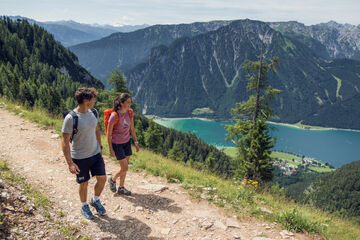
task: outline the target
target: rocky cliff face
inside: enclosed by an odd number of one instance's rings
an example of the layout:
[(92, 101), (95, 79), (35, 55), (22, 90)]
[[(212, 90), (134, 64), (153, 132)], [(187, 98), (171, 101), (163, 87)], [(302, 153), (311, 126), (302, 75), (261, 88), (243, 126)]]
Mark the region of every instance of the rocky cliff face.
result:
[(184, 37), (192, 37), (200, 34), (218, 29), (220, 27), (227, 25), (231, 21), (215, 21), (211, 22), (197, 23), (190, 24), (168, 25), (157, 25), (153, 26), (133, 32), (127, 33), (115, 33), (107, 37), (100, 40), (82, 44), (71, 47), (70, 48), (78, 57), (81, 65), (90, 70), (92, 74), (105, 82), (105, 79), (109, 76), (111, 71), (117, 66), (124, 71), (128, 70), (134, 67), (138, 64), (146, 60), (149, 55), (152, 48), (161, 45), (169, 46), (176, 39)]
[[(330, 58), (347, 58), (360, 60), (360, 25), (356, 26), (348, 24), (339, 24), (333, 21), (329, 22), (310, 26), (305, 26), (304, 24), (296, 22), (287, 22), (269, 23), (270, 26), (276, 30), (280, 31), (284, 34), (297, 39), (301, 41), (306, 45), (316, 51), (316, 47), (313, 47), (314, 43), (311, 43), (315, 40), (324, 45), (317, 50), (322, 51), (324, 46), (329, 57)], [(320, 56), (324, 56), (323, 54), (319, 54)]]
[[(130, 89), (134, 91), (135, 99), (144, 114), (154, 114), (166, 116), (193, 116), (200, 113), (204, 108), (203, 116), (226, 118), (230, 117), (230, 109), (234, 107), (236, 103), (247, 99), (249, 95), (246, 91), (246, 74), (242, 66), (246, 59), (255, 60), (263, 47), (265, 60), (269, 61), (274, 56), (278, 56), (280, 60), (280, 69), (276, 75), (269, 74), (270, 85), (283, 91), (274, 104), (277, 114), (277, 120), (291, 122), (303, 121), (309, 123), (322, 122), (322, 125), (343, 126), (349, 122), (349, 116), (337, 116), (336, 112), (345, 112), (354, 110), (351, 119), (359, 112), (350, 106), (354, 103), (360, 87), (360, 62), (350, 60), (334, 61), (326, 61), (320, 58), (309, 48), (302, 43), (285, 36), (271, 28), (266, 24), (258, 21), (243, 20), (237, 21), (213, 31), (190, 38), (182, 38), (172, 43), (169, 47), (163, 46), (153, 49), (147, 61), (126, 73)], [(323, 115), (329, 116), (334, 113), (335, 119), (323, 119)]]

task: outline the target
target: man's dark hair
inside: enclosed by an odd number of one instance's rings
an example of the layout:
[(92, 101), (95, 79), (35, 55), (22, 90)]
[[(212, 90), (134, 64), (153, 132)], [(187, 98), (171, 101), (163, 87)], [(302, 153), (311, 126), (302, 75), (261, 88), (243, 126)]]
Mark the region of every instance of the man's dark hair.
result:
[(94, 88), (79, 88), (75, 93), (74, 99), (79, 103), (77, 104), (81, 104), (83, 103), (85, 99), (89, 100), (93, 98), (96, 98), (98, 94), (97, 90)]

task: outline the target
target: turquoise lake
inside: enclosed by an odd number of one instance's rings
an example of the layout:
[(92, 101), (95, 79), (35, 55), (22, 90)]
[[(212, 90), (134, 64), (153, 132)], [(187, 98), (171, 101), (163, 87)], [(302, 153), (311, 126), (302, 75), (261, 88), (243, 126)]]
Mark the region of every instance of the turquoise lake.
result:
[[(287, 126), (275, 124), (269, 124), (276, 128), (272, 133), (277, 139), (274, 150), (279, 151), (283, 151), (293, 153), (310, 157), (323, 162), (327, 162), (337, 168), (343, 165), (360, 159), (360, 132), (341, 130), (308, 130)], [(197, 119), (155, 119), (154, 121), (164, 126), (185, 132), (190, 132), (194, 133), (204, 141), (218, 147), (232, 147), (235, 145), (230, 141), (226, 142), (225, 138), (227, 133), (222, 125), (233, 124), (230, 122), (225, 122), (205, 121)]]

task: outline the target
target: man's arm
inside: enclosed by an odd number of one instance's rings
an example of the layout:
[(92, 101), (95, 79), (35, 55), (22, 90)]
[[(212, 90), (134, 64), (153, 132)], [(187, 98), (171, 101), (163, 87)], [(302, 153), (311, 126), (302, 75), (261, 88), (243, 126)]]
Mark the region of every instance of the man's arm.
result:
[(96, 129), (96, 138), (98, 142), (102, 149), (101, 138), (101, 134), (99, 126), (97, 124)]
[(64, 154), (66, 161), (69, 167), (69, 171), (74, 174), (78, 174), (80, 171), (78, 167), (72, 160), (70, 152), (70, 143), (69, 145), (70, 139), (72, 134), (70, 133), (71, 134), (66, 133), (62, 133), (62, 150)]

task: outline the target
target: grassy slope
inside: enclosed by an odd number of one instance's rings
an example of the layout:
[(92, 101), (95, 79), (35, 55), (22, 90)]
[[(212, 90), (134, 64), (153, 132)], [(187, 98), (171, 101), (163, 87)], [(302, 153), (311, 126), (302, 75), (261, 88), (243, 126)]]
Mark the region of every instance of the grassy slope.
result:
[[(275, 221), (281, 224), (284, 228), (301, 231), (306, 231), (314, 233), (318, 233), (328, 239), (360, 239), (360, 228), (359, 224), (335, 216), (331, 214), (325, 213), (315, 208), (298, 204), (286, 198), (281, 192), (281, 190), (275, 188), (267, 189), (262, 186), (255, 183), (245, 183), (233, 180), (227, 180), (209, 173), (205, 170), (199, 171), (192, 168), (183, 163), (173, 161), (147, 150), (143, 149), (139, 152), (134, 154), (131, 160), (131, 169), (135, 171), (140, 170), (144, 170), (150, 174), (165, 177), (170, 181), (175, 182), (179, 182), (195, 198), (205, 197), (209, 201), (221, 207), (234, 211), (239, 218), (246, 218), (252, 216), (270, 221)], [(46, 113), (38, 110), (32, 112), (23, 110), (10, 103), (6, 103), (7, 109), (23, 116), (40, 125), (50, 126), (59, 132), (61, 129), (62, 119), (54, 119)], [(106, 154), (107, 144), (103, 136), (104, 154)], [(2, 103), (4, 100), (0, 99), (0, 107), (6, 107)], [(205, 190), (204, 187), (210, 187), (212, 191)]]
[[(296, 156), (291, 154), (279, 152), (272, 152), (271, 157), (273, 158), (277, 158), (289, 160), (296, 160), (300, 161), (302, 160), (301, 157)], [(224, 149), (224, 153), (231, 157), (235, 157), (237, 152), (237, 149), (235, 148), (229, 148), (231, 147)]]

